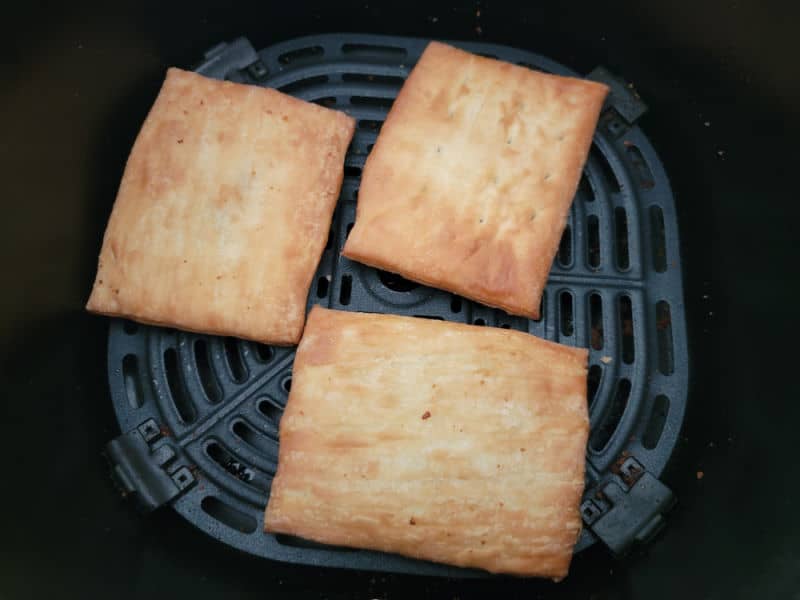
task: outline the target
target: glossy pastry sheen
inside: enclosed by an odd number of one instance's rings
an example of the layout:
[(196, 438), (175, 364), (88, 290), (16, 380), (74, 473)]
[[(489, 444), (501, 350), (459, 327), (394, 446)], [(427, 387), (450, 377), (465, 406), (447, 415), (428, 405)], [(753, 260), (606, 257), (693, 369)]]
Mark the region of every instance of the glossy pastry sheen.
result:
[(342, 253), (348, 257), (519, 315), (538, 318), (541, 295), (561, 237), (608, 87), (598, 83), (548, 74), (486, 58), (434, 42), (428, 46), (400, 92), (366, 162), (358, 196), (357, 219)]
[(585, 447), (589, 428), (586, 403), (586, 350), (557, 345), (520, 332), (405, 317), (333, 311), (316, 307), (311, 311), (295, 360), (290, 397), (280, 425), (279, 464), (266, 512), (265, 529), (331, 544), (367, 548), (495, 572), (561, 578), (566, 575), (581, 524), (579, 504), (584, 484)]
[(276, 344), (297, 343), (302, 332), (308, 290), (326, 240), (342, 180), (344, 155), (354, 130), (354, 120), (344, 114), (286, 96), (274, 90), (210, 79), (174, 68), (169, 70), (161, 91), (133, 146), (105, 234), (96, 279), (87, 307), (90, 311), (201, 332), (235, 336)]

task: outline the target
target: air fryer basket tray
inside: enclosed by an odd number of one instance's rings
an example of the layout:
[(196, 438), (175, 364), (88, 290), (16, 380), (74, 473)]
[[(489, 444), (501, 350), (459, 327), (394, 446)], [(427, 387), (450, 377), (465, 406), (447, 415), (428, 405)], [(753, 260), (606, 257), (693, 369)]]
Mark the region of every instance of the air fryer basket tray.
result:
[[(648, 540), (658, 529), (675, 498), (658, 479), (676, 444), (684, 416), (688, 383), (687, 343), (675, 206), (667, 175), (651, 144), (635, 122), (647, 110), (636, 94), (601, 67), (588, 75), (612, 87), (546, 288), (541, 319), (528, 321), (348, 260), (338, 255), (353, 223), (361, 170), (396, 94), (428, 40), (351, 34), (302, 37), (257, 51), (243, 38), (210, 49), (196, 70), (205, 75), (274, 88), (343, 111), (357, 119), (357, 130), (346, 158), (345, 177), (329, 238), (307, 301), (338, 309), (413, 315), (526, 331), (555, 342), (590, 348), (589, 397), (591, 432), (586, 458), (586, 490), (582, 505), (584, 529), (576, 551), (601, 540), (615, 553), (624, 553), (634, 541)], [(474, 575), (478, 572), (370, 551), (328, 547), (288, 536), (263, 534), (263, 512), (277, 464), (279, 420), (290, 388), (294, 350), (113, 320), (109, 329), (108, 368), (112, 401), (123, 433), (105, 448), (117, 483), (146, 511), (168, 503), (194, 525), (223, 542), (250, 553), (277, 560), (327, 566), (457, 576)], [(470, 51), (556, 74), (577, 75), (565, 67), (531, 52), (490, 44), (454, 43)]]

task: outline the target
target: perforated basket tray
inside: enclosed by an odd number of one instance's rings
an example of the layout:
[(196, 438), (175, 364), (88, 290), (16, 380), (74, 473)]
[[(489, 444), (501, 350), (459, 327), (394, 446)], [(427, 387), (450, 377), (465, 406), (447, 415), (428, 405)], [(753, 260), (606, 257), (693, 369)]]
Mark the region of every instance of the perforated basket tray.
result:
[[(304, 99), (342, 110), (359, 121), (346, 161), (345, 178), (329, 238), (307, 302), (339, 309), (414, 315), (521, 330), (556, 342), (590, 348), (589, 395), (591, 426), (583, 510), (585, 527), (576, 549), (582, 550), (600, 538), (616, 552), (624, 552), (635, 539), (644, 539), (659, 526), (673, 496), (657, 479), (675, 447), (686, 404), (688, 366), (678, 241), (673, 198), (665, 171), (646, 137), (634, 123), (645, 107), (627, 88), (600, 68), (591, 75), (613, 85), (543, 298), (542, 319), (533, 322), (346, 260), (338, 255), (353, 221), (361, 169), (396, 94), (427, 42), (416, 39), (359, 35), (325, 35), (286, 41), (256, 53), (244, 38), (213, 48), (196, 70), (206, 75), (275, 88)], [(472, 575), (476, 572), (375, 552), (328, 547), (293, 538), (263, 534), (263, 513), (277, 461), (279, 420), (290, 388), (294, 350), (115, 321), (110, 326), (108, 357), (111, 397), (123, 435), (109, 443), (106, 451), (118, 483), (147, 510), (168, 502), (191, 523), (226, 544), (263, 557), (307, 564), (445, 575)], [(468, 50), (552, 73), (574, 75), (568, 68), (529, 52), (490, 44), (455, 43)]]

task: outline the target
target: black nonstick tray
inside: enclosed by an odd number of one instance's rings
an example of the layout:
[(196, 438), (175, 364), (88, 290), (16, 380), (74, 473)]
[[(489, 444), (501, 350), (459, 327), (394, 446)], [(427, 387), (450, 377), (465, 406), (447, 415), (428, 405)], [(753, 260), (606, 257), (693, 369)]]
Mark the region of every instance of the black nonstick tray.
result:
[[(338, 255), (354, 219), (361, 170), (396, 94), (428, 40), (339, 33), (295, 39), (256, 52), (245, 38), (212, 48), (195, 70), (209, 76), (270, 87), (343, 111), (357, 119), (357, 130), (346, 159), (345, 178), (330, 234), (308, 301), (337, 309), (404, 314), (521, 330), (564, 344), (590, 348), (589, 401), (591, 432), (586, 458), (587, 487), (582, 506), (584, 528), (577, 551), (600, 541), (618, 555), (655, 535), (675, 498), (658, 479), (676, 446), (687, 402), (688, 358), (681, 267), (674, 200), (663, 165), (636, 122), (647, 108), (630, 88), (600, 67), (588, 75), (612, 87), (546, 288), (540, 321), (525, 320), (348, 260)], [(122, 433), (105, 448), (117, 483), (146, 511), (168, 503), (194, 525), (220, 541), (250, 553), (277, 560), (325, 566), (456, 576), (472, 575), (476, 572), (370, 551), (326, 547), (303, 540), (263, 533), (263, 512), (277, 465), (279, 420), (290, 389), (294, 350), (113, 320), (109, 329), (108, 372), (112, 399)], [(566, 67), (530, 52), (490, 44), (454, 43), (470, 51), (557, 74), (576, 75)]]

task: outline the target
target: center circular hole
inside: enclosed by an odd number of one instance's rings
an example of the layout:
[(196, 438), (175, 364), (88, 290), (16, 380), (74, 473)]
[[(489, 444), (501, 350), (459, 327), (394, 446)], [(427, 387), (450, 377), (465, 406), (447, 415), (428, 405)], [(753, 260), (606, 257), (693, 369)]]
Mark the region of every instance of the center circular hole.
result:
[(399, 275), (385, 271), (379, 270), (378, 276), (382, 284), (393, 291), (402, 292), (408, 292), (418, 287), (417, 283), (408, 280)]

